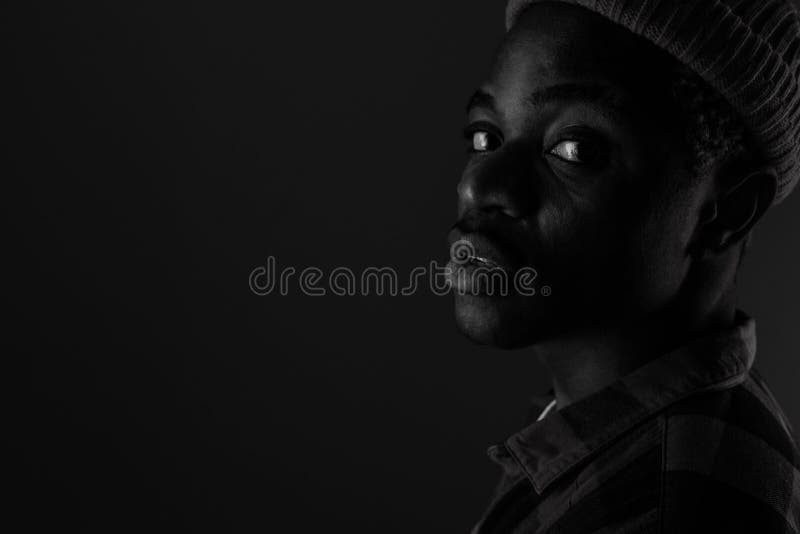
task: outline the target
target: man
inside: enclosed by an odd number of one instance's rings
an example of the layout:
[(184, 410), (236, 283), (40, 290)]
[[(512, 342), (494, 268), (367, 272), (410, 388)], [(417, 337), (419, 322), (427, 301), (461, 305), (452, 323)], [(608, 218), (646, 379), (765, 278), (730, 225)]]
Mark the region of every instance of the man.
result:
[[(800, 528), (800, 459), (785, 416), (752, 367), (755, 351), (755, 322), (736, 307), (736, 275), (752, 229), (769, 207), (786, 197), (800, 175), (800, 57), (800, 20), (787, 0), (579, 0), (556, 2), (512, 0), (507, 9), (508, 32), (487, 79), (469, 102), (466, 136), (471, 155), (458, 187), (460, 218), (451, 236), (453, 243), (469, 246), (453, 281), (459, 329), (476, 342), (506, 348), (529, 347), (551, 372), (553, 388), (536, 406), (528, 426), (488, 450), (502, 469), (502, 480), (473, 533), (592, 532), (798, 532)], [(550, 295), (495, 291), (472, 275), (488, 267), (512, 278), (524, 268), (534, 268)]]

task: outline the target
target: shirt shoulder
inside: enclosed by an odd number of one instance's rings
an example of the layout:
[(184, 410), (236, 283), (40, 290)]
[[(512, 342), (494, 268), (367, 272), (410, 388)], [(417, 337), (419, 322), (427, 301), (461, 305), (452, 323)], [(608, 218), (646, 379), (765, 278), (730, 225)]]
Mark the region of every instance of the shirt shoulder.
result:
[(661, 521), (664, 532), (797, 532), (800, 525), (800, 457), (792, 431), (781, 409), (757, 372), (750, 372), (741, 384), (725, 390), (698, 394), (674, 404), (664, 412), (661, 502)]

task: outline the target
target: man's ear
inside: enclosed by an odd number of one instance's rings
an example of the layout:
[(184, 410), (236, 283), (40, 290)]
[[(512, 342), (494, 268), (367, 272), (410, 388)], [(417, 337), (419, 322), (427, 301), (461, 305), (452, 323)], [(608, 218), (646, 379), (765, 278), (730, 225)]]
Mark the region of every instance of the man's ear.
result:
[(777, 189), (777, 174), (771, 167), (763, 166), (737, 176), (731, 173), (719, 182), (718, 192), (712, 202), (706, 208), (701, 235), (702, 248), (710, 252), (719, 253), (740, 242), (748, 235), (753, 227), (773, 203)]

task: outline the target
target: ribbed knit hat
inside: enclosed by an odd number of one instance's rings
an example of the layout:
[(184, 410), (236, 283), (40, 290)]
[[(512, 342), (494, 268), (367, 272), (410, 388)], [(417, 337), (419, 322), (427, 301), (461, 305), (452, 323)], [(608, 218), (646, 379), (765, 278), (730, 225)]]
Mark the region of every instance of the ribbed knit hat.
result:
[[(565, 3), (577, 4), (603, 16), (662, 48), (703, 78), (712, 87), (719, 91), (741, 115), (758, 145), (762, 155), (778, 174), (778, 187), (775, 203), (784, 199), (800, 178), (800, 17), (791, 0), (558, 0)], [(524, 9), (539, 0), (509, 0), (506, 10), (506, 28), (510, 29)]]

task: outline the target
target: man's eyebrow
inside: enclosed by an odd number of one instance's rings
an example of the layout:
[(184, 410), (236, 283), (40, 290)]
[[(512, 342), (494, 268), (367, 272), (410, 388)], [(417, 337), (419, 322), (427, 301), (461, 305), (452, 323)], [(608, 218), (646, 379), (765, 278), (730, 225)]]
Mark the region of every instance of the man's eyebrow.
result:
[(480, 107), (491, 109), (494, 109), (495, 105), (495, 99), (491, 94), (483, 90), (480, 89), (473, 93), (468, 101), (466, 107), (466, 112), (469, 113), (473, 108)]
[[(528, 96), (527, 100), (530, 105), (538, 107), (555, 101), (573, 101), (602, 104), (617, 112), (623, 111), (627, 99), (610, 85), (595, 83), (563, 83), (550, 86), (533, 92)], [(466, 111), (470, 112), (474, 108), (480, 107), (490, 109), (495, 109), (495, 96), (484, 90), (478, 89), (470, 98), (466, 106)]]
[(626, 99), (611, 86), (603, 84), (582, 83), (565, 83), (551, 86), (532, 92), (528, 97), (528, 103), (538, 107), (556, 101), (576, 101), (588, 103), (597, 103), (602, 104), (616, 111), (623, 111)]

